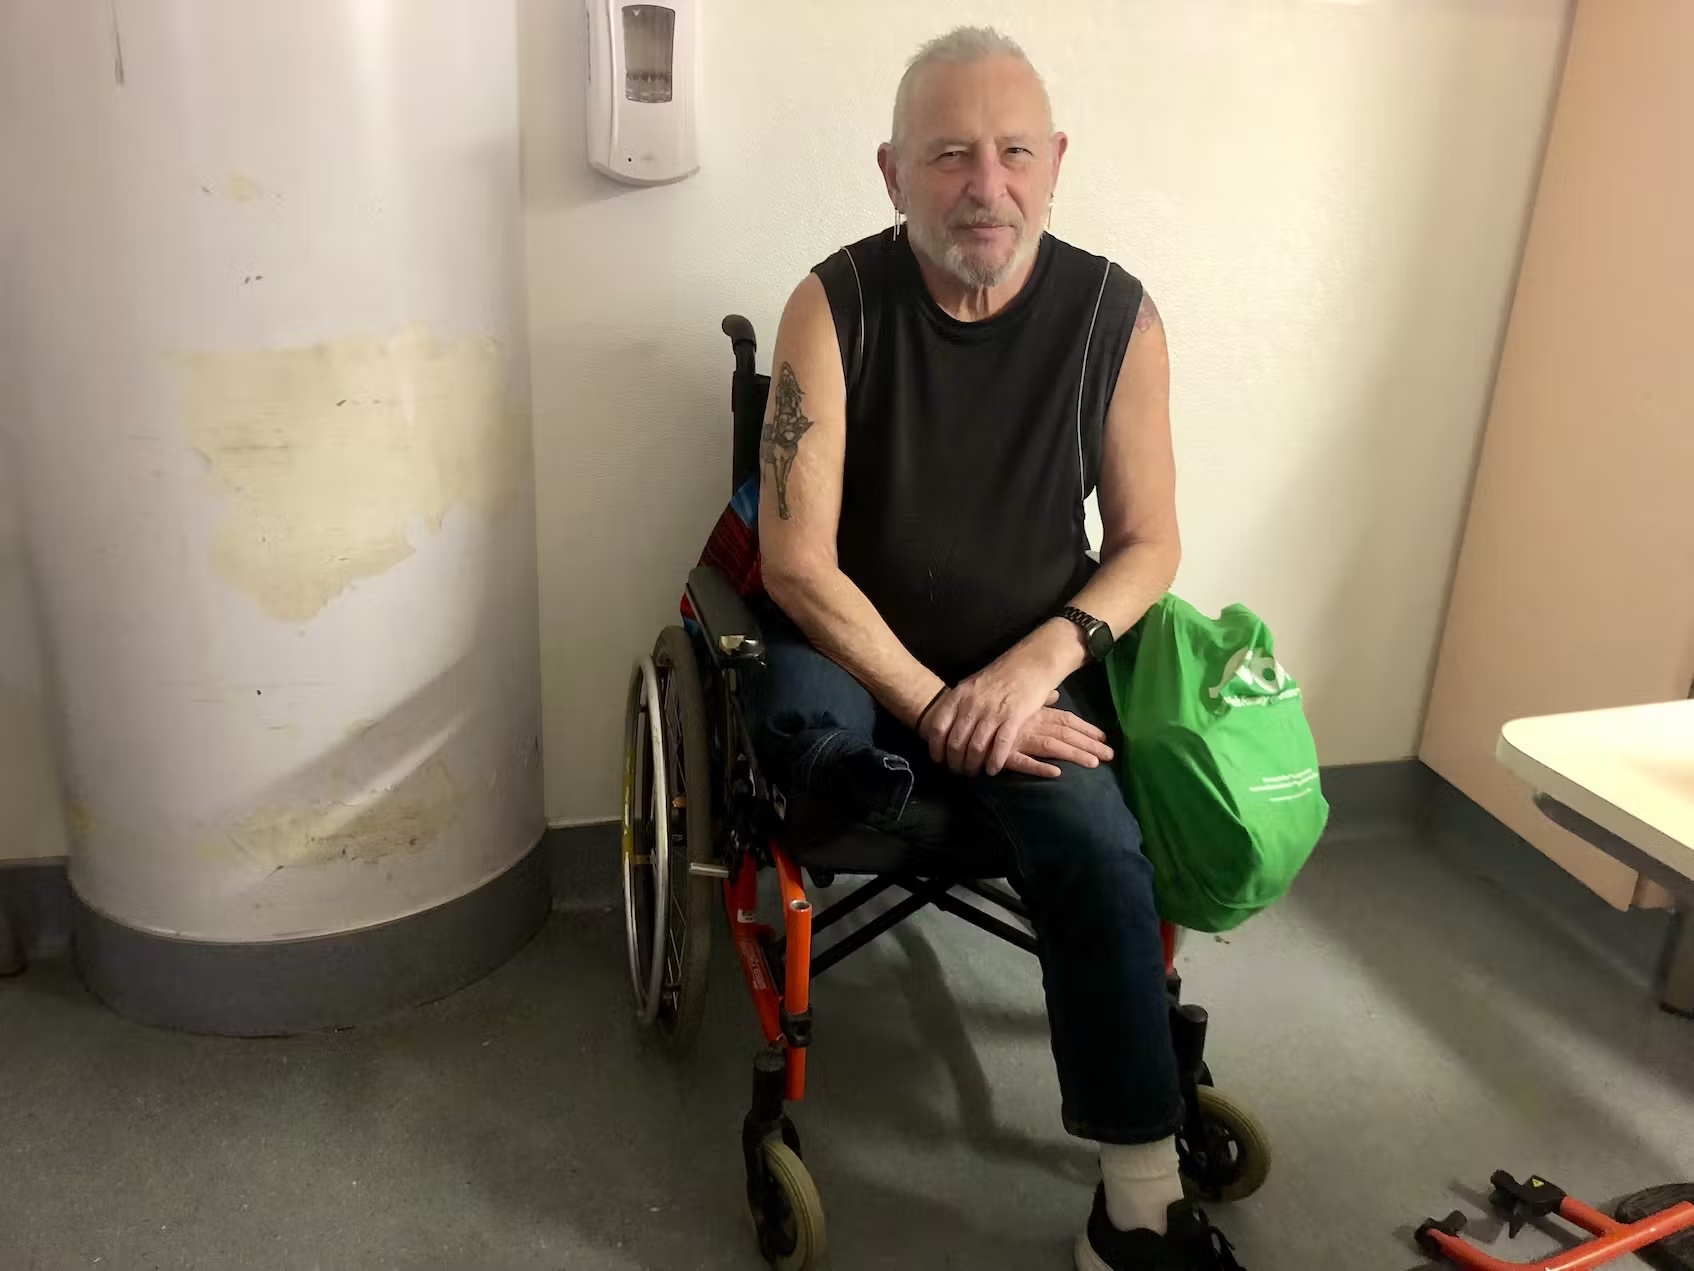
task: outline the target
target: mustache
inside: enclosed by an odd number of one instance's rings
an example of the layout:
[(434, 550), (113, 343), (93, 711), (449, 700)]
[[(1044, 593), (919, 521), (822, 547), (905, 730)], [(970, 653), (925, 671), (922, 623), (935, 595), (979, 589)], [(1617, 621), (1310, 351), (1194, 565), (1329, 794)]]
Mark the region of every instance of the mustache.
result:
[(954, 228), (985, 227), (1000, 227), (1021, 228), (1022, 220), (1014, 213), (1009, 215), (998, 213), (988, 208), (981, 208), (955, 215), (949, 219), (948, 226)]

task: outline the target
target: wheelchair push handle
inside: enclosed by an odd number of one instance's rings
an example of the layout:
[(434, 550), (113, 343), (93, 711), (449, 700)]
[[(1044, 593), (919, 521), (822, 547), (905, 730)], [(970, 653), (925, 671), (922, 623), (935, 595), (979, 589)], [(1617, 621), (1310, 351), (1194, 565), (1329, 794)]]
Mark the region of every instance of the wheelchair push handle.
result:
[(753, 326), (747, 318), (738, 314), (729, 314), (722, 320), (721, 330), (737, 345), (743, 342), (756, 346), (756, 338)]
[(754, 370), (754, 361), (757, 345), (755, 332), (752, 324), (746, 317), (736, 314), (729, 314), (722, 320), (721, 327), (724, 333), (731, 340), (738, 373), (752, 374)]

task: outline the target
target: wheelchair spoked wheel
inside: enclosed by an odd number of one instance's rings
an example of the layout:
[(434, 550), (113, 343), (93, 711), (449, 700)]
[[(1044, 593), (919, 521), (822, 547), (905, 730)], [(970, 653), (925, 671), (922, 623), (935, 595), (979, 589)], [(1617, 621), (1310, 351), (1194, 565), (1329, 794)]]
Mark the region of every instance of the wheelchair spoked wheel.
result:
[(663, 629), (650, 656), (640, 659), (632, 673), (626, 707), (623, 784), (622, 877), (630, 974), (641, 1022), (653, 1025), (671, 1048), (684, 1051), (696, 1038), (703, 1018), (716, 879), (690, 868), (713, 863), (710, 757), (705, 700), (692, 641), (680, 626)]
[(1270, 1171), (1272, 1156), (1269, 1137), (1262, 1124), (1251, 1112), (1207, 1083), (1197, 1088), (1200, 1117), (1207, 1139), (1208, 1176), (1202, 1180), (1183, 1175), (1184, 1191), (1192, 1197), (1223, 1203), (1241, 1201), (1254, 1194), (1264, 1185)]
[(821, 1198), (807, 1169), (793, 1148), (775, 1133), (760, 1143), (757, 1175), (749, 1180), (749, 1205), (763, 1258), (777, 1271), (814, 1271), (823, 1266), (827, 1250), (827, 1231)]

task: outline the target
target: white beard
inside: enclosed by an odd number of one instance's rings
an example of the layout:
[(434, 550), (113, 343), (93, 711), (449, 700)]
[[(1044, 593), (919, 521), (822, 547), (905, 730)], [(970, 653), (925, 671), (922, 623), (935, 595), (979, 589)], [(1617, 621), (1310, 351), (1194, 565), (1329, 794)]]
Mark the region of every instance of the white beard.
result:
[(1040, 232), (1030, 233), (1027, 223), (1019, 228), (1019, 236), (1013, 250), (1004, 263), (997, 266), (971, 259), (963, 245), (953, 239), (946, 224), (935, 226), (909, 219), (907, 226), (913, 247), (932, 263), (965, 286), (983, 288), (997, 287), (1030, 260), (1039, 246)]

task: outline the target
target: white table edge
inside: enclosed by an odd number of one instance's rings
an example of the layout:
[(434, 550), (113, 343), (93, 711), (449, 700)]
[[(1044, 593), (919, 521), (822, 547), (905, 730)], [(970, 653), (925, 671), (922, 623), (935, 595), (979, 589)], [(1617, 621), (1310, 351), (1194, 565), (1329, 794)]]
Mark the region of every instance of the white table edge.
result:
[(1523, 750), (1512, 738), (1513, 726), (1526, 721), (1513, 719), (1502, 726), (1495, 756), (1504, 766), (1533, 787), (1629, 842), (1677, 875), (1694, 880), (1694, 846), (1685, 844), (1658, 827), (1635, 816)]

